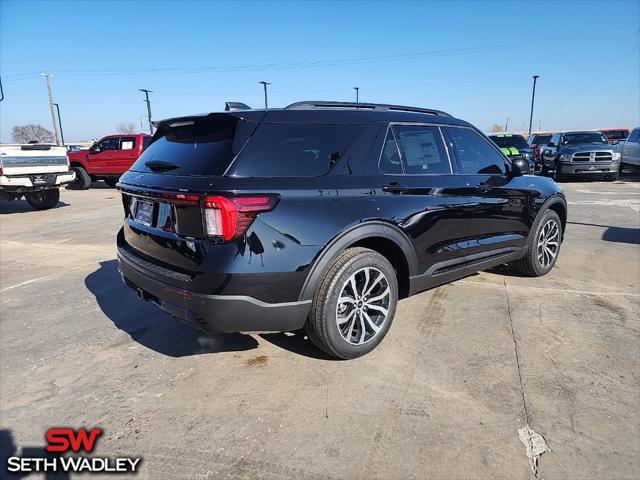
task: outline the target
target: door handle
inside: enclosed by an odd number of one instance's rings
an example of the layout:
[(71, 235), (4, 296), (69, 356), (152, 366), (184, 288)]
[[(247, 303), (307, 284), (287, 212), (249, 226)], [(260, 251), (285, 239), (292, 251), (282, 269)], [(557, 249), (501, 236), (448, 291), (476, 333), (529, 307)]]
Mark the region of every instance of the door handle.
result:
[(391, 182), (391, 183), (383, 186), (383, 191), (391, 193), (405, 193), (409, 191), (409, 187), (400, 184), (396, 182)]

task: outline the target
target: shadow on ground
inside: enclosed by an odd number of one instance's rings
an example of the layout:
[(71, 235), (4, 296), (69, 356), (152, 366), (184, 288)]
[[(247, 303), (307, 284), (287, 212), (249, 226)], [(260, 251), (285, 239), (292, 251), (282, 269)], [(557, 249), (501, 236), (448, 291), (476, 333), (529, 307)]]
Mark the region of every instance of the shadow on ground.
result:
[[(32, 446), (22, 447), (18, 453), (18, 447), (15, 445), (12, 433), (6, 429), (0, 429), (0, 469), (0, 478), (14, 479), (31, 478), (33, 474), (25, 473), (10, 472), (6, 470), (7, 462), (10, 457), (18, 456), (24, 458), (46, 458), (50, 459), (56, 456), (47, 452), (44, 447), (30, 447)], [(71, 477), (67, 472), (48, 472), (43, 475), (44, 480), (66, 480)]]
[[(38, 211), (34, 209), (25, 201), (27, 200), (0, 201), (0, 214), (23, 213), (34, 212)], [(60, 201), (54, 209), (61, 208), (69, 206), (69, 204), (64, 202)]]
[(640, 229), (628, 227), (618, 227), (598, 224), (568, 221), (568, 224), (587, 226), (602, 228), (606, 229), (602, 236), (602, 240), (617, 243), (626, 243), (636, 245), (640, 244)]
[(233, 351), (243, 351), (256, 348), (259, 344), (252, 336), (239, 334), (227, 334), (209, 335), (183, 322), (174, 319), (153, 304), (140, 300), (122, 281), (119, 274), (116, 259), (100, 263), (100, 268), (85, 278), (85, 286), (91, 291), (104, 314), (120, 329), (124, 331), (135, 341), (159, 353), (173, 357)]

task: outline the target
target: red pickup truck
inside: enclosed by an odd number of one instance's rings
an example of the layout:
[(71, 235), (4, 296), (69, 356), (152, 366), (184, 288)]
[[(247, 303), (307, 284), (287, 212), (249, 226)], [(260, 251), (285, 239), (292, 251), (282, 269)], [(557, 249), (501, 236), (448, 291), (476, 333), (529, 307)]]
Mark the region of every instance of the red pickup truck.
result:
[(75, 181), (68, 186), (72, 189), (88, 189), (93, 181), (101, 179), (111, 186), (115, 186), (120, 176), (130, 168), (150, 143), (152, 137), (146, 134), (119, 134), (106, 136), (92, 145), (88, 150), (81, 150), (74, 152), (68, 152), (70, 167), (76, 174)]

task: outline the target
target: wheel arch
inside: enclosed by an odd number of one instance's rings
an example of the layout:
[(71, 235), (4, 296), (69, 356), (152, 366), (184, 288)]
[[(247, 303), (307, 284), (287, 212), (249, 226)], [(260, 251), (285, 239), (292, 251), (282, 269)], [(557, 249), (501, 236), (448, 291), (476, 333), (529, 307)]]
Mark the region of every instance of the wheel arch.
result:
[(332, 239), (320, 253), (314, 261), (300, 293), (299, 300), (312, 300), (315, 291), (321, 280), (324, 273), (337, 255), (346, 248), (357, 246), (369, 248), (381, 254), (387, 258), (397, 272), (399, 292), (399, 298), (405, 298), (409, 294), (409, 277), (416, 275), (418, 270), (418, 263), (416, 254), (410, 240), (399, 228), (389, 223), (380, 221), (369, 221), (345, 230)]

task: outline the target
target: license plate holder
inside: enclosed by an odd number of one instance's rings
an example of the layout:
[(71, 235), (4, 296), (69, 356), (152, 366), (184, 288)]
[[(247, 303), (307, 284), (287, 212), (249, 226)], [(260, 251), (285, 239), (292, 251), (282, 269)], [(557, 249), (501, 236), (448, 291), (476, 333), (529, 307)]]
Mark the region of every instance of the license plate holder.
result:
[(50, 175), (46, 175), (42, 174), (44, 175), (35, 175), (31, 176), (31, 180), (33, 185), (45, 185), (51, 183)]
[(154, 202), (149, 201), (145, 200), (137, 200), (136, 212), (134, 218), (136, 222), (146, 226), (151, 226), (153, 216), (154, 206)]
[(592, 165), (589, 165), (588, 168), (589, 171), (594, 171), (596, 170), (596, 166)]

